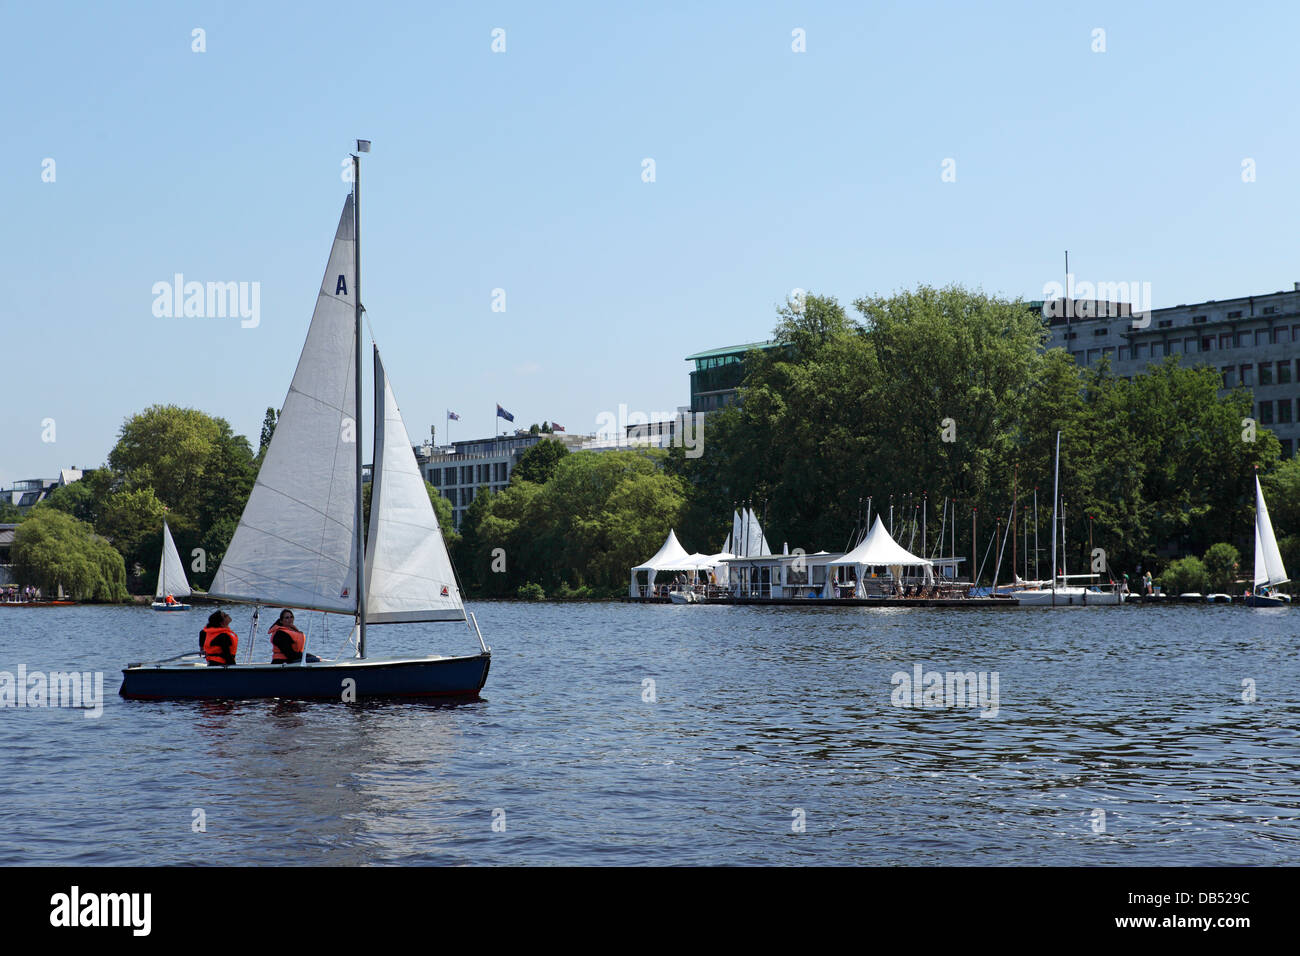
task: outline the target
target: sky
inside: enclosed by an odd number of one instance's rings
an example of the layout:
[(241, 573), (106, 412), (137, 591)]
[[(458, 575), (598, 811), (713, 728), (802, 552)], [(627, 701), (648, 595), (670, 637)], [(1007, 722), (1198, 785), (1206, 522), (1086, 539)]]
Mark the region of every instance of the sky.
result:
[[(1288, 289), (1300, 278), (1294, 235), (1300, 167), (1296, 5), (1167, 3), (233, 3), (33, 4), (0, 0), (4, 278), (0, 307), (0, 484), (104, 463), (125, 418), (155, 403), (193, 407), (226, 419), (255, 446), (265, 408), (282, 404), (309, 321), (344, 198), (343, 162), (356, 137), (374, 142), (362, 169), (362, 297), (413, 442), (456, 412), (452, 440), (493, 435), (498, 402), (522, 425), (548, 420), (591, 433), (602, 414), (672, 412), (689, 401), (689, 353), (769, 337), (778, 307), (796, 287), (840, 300), (950, 282), (1009, 297), (1042, 298), (1045, 283), (1062, 280), (1064, 250), (1078, 280), (1149, 282), (1153, 307)], [(188, 281), (258, 283), (258, 321), (155, 316), (152, 288), (179, 273)]]

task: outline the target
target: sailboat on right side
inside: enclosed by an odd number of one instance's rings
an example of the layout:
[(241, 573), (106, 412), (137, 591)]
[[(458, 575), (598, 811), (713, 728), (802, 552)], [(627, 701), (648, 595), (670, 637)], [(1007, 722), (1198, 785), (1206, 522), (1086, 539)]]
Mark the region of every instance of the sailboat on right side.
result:
[(1245, 605), (1255, 607), (1283, 607), (1291, 604), (1291, 596), (1273, 590), (1289, 580), (1281, 556), (1257, 474), (1255, 475), (1256, 491), (1255, 547), (1253, 588), (1244, 598)]

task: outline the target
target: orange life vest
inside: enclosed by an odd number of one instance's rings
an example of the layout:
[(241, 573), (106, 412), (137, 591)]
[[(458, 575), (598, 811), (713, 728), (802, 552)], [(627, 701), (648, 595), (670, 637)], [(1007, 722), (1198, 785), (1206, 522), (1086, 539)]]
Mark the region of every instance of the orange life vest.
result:
[[(210, 663), (223, 664), (235, 664), (238, 645), (238, 637), (232, 630), (226, 627), (204, 627), (201, 631), (201, 646), (205, 657)], [(229, 636), (229, 647), (228, 651), (214, 640), (221, 636)]]
[(176, 604), (174, 597), (170, 594), (168, 594), (165, 599), (165, 603), (168, 605), (172, 605)]
[[(272, 663), (285, 663), (300, 660), (304, 651), (306, 638), (303, 633), (293, 628), (282, 626), (278, 622), (270, 627), (269, 631), (272, 636), (272, 644), (273, 652)], [(281, 634), (287, 635), (291, 642), (292, 657), (286, 655), (280, 646), (275, 642), (275, 638)]]

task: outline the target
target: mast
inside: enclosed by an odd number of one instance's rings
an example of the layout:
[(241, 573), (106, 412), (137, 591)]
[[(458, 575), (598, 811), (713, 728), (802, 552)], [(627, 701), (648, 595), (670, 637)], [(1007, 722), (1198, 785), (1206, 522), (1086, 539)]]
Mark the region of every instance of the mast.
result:
[(354, 248), (354, 294), (355, 338), (354, 348), (355, 364), (354, 376), (356, 420), (354, 424), (355, 458), (357, 475), (355, 505), (356, 551), (357, 573), (356, 579), (357, 617), (359, 630), (358, 645), (358, 656), (365, 659), (366, 611), (364, 585), (364, 541), (362, 479), (363, 463), (362, 436), (362, 350), (360, 249), (360, 152), (369, 151), (370, 141), (357, 140), (357, 153), (352, 154), (353, 164)]
[(1056, 446), (1053, 493), (1051, 547), (1052, 599), (1052, 606), (1055, 606), (1056, 598), (1057, 526), (1056, 522), (1059, 481), (1059, 461), (1060, 431), (1058, 430), (1056, 438)]
[(1017, 491), (1018, 465), (1013, 466), (1013, 502), (1012, 513), (1010, 523), (1010, 529), (1012, 540), (1013, 554), (1012, 558), (1013, 582), (1017, 573), (1017, 539), (1015, 533), (1015, 524), (1017, 516)]

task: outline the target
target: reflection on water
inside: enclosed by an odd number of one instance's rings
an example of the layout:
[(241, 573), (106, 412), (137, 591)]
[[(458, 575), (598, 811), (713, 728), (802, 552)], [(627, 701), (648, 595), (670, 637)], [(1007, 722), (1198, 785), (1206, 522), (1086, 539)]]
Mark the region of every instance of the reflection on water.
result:
[[(86, 721), (79, 710), (0, 710), (0, 863), (191, 864), (562, 863), (1243, 864), (1300, 862), (1300, 669), (1296, 657), (1300, 612), (1199, 607), (987, 611), (487, 604), (479, 612), (496, 657), (483, 699), (469, 704), (288, 702), (126, 702), (115, 696), (121, 664), (189, 646), (195, 619), (121, 607), (11, 611), (0, 623), (0, 669), (103, 669), (107, 699), (103, 718)], [(999, 716), (981, 719), (976, 710), (895, 707), (890, 676), (918, 664), (926, 670), (999, 673)], [(476, 642), (457, 628), (404, 625), (374, 630), (376, 653), (472, 652)]]

